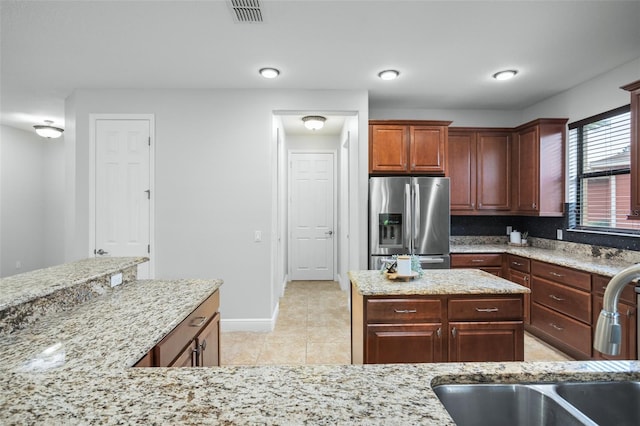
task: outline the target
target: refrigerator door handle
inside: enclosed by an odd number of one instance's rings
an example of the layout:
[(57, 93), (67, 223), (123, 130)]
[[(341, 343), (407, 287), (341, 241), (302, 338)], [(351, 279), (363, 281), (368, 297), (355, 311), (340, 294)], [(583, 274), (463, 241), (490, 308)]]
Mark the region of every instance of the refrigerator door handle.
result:
[(417, 242), (417, 238), (419, 234), (420, 230), (420, 219), (421, 215), (420, 206), (421, 205), (420, 198), (420, 188), (417, 182), (414, 185), (414, 193), (413, 191), (414, 203), (413, 218), (414, 226), (413, 239), (414, 237), (413, 247), (417, 247), (418, 243)]
[(404, 247), (408, 250), (410, 250), (411, 232), (411, 195), (410, 184), (406, 183), (405, 186), (405, 201), (404, 224), (404, 233), (405, 231), (404, 240)]

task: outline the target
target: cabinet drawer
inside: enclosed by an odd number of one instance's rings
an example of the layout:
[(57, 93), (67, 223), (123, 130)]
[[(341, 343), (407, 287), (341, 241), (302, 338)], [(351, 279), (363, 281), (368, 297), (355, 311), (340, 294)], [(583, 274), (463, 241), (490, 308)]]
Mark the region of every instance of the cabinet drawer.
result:
[(214, 316), (219, 308), (219, 292), (218, 290), (201, 304), (154, 348), (154, 363), (156, 366), (163, 367), (169, 366), (176, 357), (183, 352), (185, 348)]
[(530, 273), (530, 265), (531, 263), (529, 259), (518, 256), (512, 255), (507, 255), (507, 264), (508, 268), (513, 269), (526, 273)]
[[(592, 288), (594, 293), (600, 295), (604, 295), (606, 287), (611, 279), (611, 277), (607, 277), (599, 275), (593, 275), (593, 286)], [(633, 283), (629, 283), (622, 292), (620, 296), (620, 300), (635, 305), (636, 301), (635, 284)]]
[(531, 322), (534, 327), (572, 347), (589, 357), (591, 356), (591, 348), (592, 344), (591, 337), (591, 327), (533, 302), (531, 312)]
[(546, 279), (565, 284), (587, 291), (591, 291), (591, 274), (560, 266), (532, 260), (531, 263), (531, 268), (532, 274)]
[(590, 294), (570, 287), (558, 284), (533, 276), (531, 281), (532, 287), (532, 300), (537, 303), (541, 304), (579, 320), (589, 324), (591, 320), (591, 298)]
[(477, 298), (473, 299), (451, 299), (448, 303), (448, 316), (451, 321), (469, 320), (473, 321), (510, 320), (522, 320), (523, 316), (523, 302), (521, 298)]
[(442, 317), (442, 303), (440, 299), (423, 299), (392, 298), (388, 299), (368, 299), (366, 309), (366, 319), (367, 323), (391, 322), (392, 323), (409, 323), (433, 321), (440, 321)]
[(463, 267), (480, 268), (488, 266), (502, 266), (503, 255), (499, 253), (464, 254), (459, 254), (457, 253), (451, 256), (451, 267)]

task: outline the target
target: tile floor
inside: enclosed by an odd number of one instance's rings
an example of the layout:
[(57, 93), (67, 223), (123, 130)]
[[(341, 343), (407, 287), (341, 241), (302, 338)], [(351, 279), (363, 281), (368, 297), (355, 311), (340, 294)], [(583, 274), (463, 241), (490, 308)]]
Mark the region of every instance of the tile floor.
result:
[[(341, 291), (338, 283), (331, 281), (294, 281), (288, 283), (284, 296), (280, 301), (280, 310), (275, 329), (269, 333), (247, 332), (221, 332), (221, 365), (258, 365), (279, 364), (283, 365), (316, 364), (350, 364), (350, 314), (347, 307), (348, 299), (347, 292)], [(552, 348), (536, 338), (525, 332), (525, 361), (551, 361), (572, 360), (568, 356)]]

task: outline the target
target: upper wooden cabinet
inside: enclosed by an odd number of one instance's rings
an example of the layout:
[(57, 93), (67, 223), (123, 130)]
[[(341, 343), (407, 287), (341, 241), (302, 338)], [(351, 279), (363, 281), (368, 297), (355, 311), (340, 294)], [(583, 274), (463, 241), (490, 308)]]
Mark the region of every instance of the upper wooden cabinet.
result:
[(374, 174), (404, 174), (427, 175), (445, 175), (447, 170), (447, 158), (446, 160), (449, 121), (410, 121), (406, 120), (394, 121), (381, 121), (371, 120), (369, 124), (369, 173)]
[(451, 196), (451, 211), (453, 215), (480, 214), (492, 214), (498, 211), (508, 211), (511, 207), (511, 182), (510, 163), (511, 141), (512, 131), (508, 129), (451, 128), (449, 132), (448, 151), (448, 174), (450, 178)]
[(640, 132), (640, 80), (621, 87), (629, 92), (631, 97), (630, 102), (630, 148), (631, 194), (631, 202), (629, 219), (636, 219), (640, 220)]
[(520, 126), (516, 129), (513, 144), (513, 156), (511, 161), (513, 173), (513, 211), (517, 214), (539, 216), (562, 216), (564, 211), (564, 190), (565, 186), (564, 177), (566, 125), (568, 119), (539, 119)]

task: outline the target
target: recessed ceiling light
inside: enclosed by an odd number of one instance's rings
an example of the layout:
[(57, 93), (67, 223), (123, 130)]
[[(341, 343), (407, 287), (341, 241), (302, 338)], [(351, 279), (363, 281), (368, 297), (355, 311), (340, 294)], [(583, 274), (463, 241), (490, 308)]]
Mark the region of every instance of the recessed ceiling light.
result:
[(496, 73), (492, 75), (493, 78), (497, 80), (507, 80), (513, 78), (519, 72), (516, 70), (504, 70)]
[(259, 70), (259, 73), (265, 78), (272, 79), (277, 77), (280, 73), (279, 69), (273, 68), (263, 68)]
[(399, 71), (395, 70), (385, 70), (378, 73), (378, 77), (384, 80), (391, 80), (396, 79), (399, 75)]

